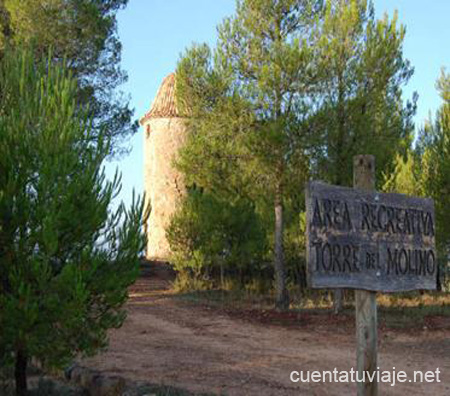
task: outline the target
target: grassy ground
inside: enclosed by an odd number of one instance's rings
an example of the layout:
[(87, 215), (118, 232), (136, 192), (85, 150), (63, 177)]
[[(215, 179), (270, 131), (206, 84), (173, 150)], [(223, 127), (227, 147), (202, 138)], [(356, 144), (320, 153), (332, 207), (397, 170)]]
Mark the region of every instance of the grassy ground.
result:
[[(412, 328), (433, 329), (450, 329), (450, 293), (426, 292), (427, 293), (411, 292), (410, 293), (378, 294), (377, 298), (379, 321), (381, 326), (390, 329), (407, 329)], [(234, 290), (234, 291), (210, 290), (206, 291), (187, 292), (173, 294), (173, 298), (181, 299), (193, 304), (205, 305), (224, 310), (229, 313), (238, 315), (251, 312), (253, 317), (261, 315), (268, 317), (272, 315), (274, 320), (281, 320), (284, 315), (273, 312), (274, 302), (273, 296), (267, 295), (257, 295), (243, 291)], [(293, 297), (289, 313), (284, 314), (287, 322), (291, 317), (299, 321), (302, 317), (317, 318), (318, 323), (333, 315), (332, 306), (332, 293), (320, 292), (315, 292), (301, 298), (292, 293)], [(346, 291), (344, 310), (341, 314), (353, 321), (354, 315), (354, 292)]]

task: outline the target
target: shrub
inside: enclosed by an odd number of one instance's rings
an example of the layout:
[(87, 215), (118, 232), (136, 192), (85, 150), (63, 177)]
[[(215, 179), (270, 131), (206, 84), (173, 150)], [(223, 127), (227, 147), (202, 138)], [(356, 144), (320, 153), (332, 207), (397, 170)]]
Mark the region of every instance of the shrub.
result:
[(196, 189), (191, 189), (175, 214), (167, 231), (167, 235), (172, 251), (171, 261), (178, 274), (178, 284), (186, 288), (206, 288), (216, 285), (219, 279), (223, 283), (225, 276), (236, 276), (242, 281), (247, 277), (258, 272), (262, 262), (261, 258), (266, 249), (266, 238), (260, 221), (251, 203), (242, 200), (235, 202), (227, 202), (210, 193), (200, 191)]

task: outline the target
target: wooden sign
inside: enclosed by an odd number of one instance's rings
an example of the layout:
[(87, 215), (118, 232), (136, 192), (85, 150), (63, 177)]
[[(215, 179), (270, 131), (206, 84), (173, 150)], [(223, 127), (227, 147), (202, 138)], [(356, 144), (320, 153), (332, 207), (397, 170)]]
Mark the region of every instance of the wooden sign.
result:
[(431, 199), (414, 197), (392, 193), (388, 194), (329, 185), (319, 182), (310, 182), (307, 187), (306, 198), (307, 222), (307, 258), (309, 285), (313, 288), (349, 288), (388, 292), (408, 291), (418, 289), (436, 289), (437, 273), (437, 259), (435, 247), (435, 227), (434, 204)]

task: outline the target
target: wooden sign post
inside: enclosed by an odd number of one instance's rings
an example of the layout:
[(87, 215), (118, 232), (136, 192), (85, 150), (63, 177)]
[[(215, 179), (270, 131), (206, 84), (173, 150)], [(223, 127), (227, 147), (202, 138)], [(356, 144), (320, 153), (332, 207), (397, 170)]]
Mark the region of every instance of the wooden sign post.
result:
[[(361, 377), (362, 372), (373, 374), (377, 368), (377, 311), (376, 292), (363, 290), (355, 290), (355, 297), (356, 333), (357, 349), (357, 371)], [(375, 160), (373, 156), (367, 155), (355, 156), (353, 167), (354, 176), (353, 184), (355, 188), (370, 191), (375, 189)], [(374, 381), (357, 382), (357, 396), (376, 396), (378, 393), (378, 383)]]
[(309, 182), (306, 193), (308, 284), (313, 288), (341, 289), (346, 288), (356, 289), (355, 294), (358, 378), (365, 378), (366, 382), (358, 383), (358, 396), (377, 395), (376, 371), (377, 367), (377, 319), (376, 292), (395, 292), (422, 289), (435, 290), (437, 277), (437, 260), (435, 246), (435, 228), (434, 205), (432, 199), (413, 197), (393, 193), (387, 194), (374, 191), (375, 179), (375, 161), (373, 156), (362, 155), (354, 157), (354, 188), (334, 186), (319, 182)]

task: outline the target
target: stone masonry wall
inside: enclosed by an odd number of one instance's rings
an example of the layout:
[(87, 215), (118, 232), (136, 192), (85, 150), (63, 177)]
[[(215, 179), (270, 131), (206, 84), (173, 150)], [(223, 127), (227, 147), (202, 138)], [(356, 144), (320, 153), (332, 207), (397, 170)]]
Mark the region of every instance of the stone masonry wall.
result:
[(150, 200), (152, 210), (147, 223), (147, 230), (148, 242), (146, 255), (149, 260), (168, 260), (170, 255), (170, 249), (165, 233), (172, 215), (185, 191), (182, 175), (174, 169), (173, 161), (185, 138), (185, 128), (183, 118), (154, 118), (147, 121), (144, 126), (145, 149), (144, 154), (144, 183), (146, 198)]

